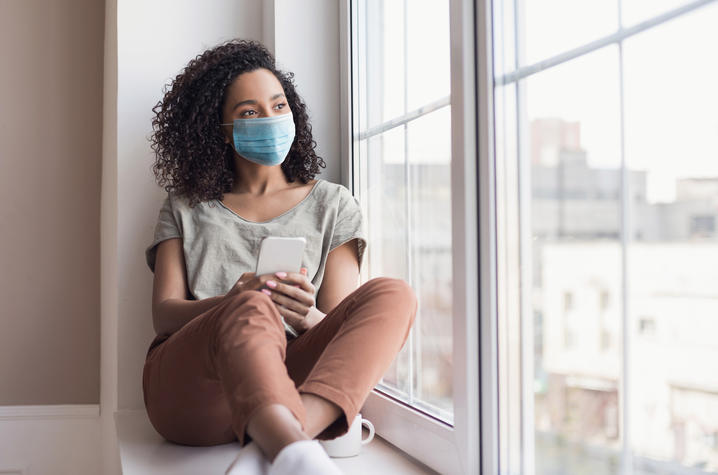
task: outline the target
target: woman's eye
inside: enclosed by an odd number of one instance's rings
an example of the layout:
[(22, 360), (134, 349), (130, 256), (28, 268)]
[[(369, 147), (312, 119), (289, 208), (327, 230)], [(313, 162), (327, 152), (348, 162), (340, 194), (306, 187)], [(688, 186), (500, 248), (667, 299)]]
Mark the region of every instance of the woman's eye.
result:
[(255, 113), (255, 111), (253, 110), (245, 110), (247, 111), (243, 111), (240, 115), (244, 117), (247, 116), (251, 115), (251, 113)]
[(282, 109), (288, 104), (284, 103), (281, 103), (274, 106), (278, 109)]

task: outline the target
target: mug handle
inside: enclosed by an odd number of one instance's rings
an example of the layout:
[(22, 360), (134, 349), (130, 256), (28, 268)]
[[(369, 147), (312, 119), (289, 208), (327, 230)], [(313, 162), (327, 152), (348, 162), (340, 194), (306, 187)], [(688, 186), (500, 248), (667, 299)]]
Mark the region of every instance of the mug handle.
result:
[(361, 443), (364, 445), (372, 441), (374, 437), (375, 433), (375, 430), (373, 424), (367, 419), (362, 418), (362, 422), (361, 422), (363, 426), (366, 426), (369, 431), (369, 434), (366, 439), (363, 439)]

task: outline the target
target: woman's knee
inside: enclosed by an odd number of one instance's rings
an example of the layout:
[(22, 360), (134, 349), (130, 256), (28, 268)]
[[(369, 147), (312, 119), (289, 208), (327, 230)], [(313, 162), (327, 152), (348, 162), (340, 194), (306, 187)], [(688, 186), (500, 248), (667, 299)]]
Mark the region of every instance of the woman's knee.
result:
[(369, 280), (363, 285), (367, 286), (368, 298), (382, 297), (388, 300), (393, 304), (397, 304), (407, 311), (406, 314), (410, 322), (413, 323), (416, 313), (418, 302), (417, 297), (414, 290), (405, 280), (396, 278), (386, 277), (377, 277)]
[(365, 286), (374, 291), (380, 291), (384, 293), (388, 292), (393, 294), (397, 294), (411, 301), (416, 301), (416, 296), (413, 289), (405, 280), (396, 278), (382, 276), (373, 278), (366, 282)]

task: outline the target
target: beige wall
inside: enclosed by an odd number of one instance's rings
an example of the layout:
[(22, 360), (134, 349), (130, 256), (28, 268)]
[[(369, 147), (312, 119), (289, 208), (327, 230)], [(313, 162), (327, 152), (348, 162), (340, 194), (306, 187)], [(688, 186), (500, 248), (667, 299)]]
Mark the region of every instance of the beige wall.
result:
[(104, 21), (104, 2), (96, 0), (1, 0), (0, 6), (0, 215), (0, 405), (69, 404), (99, 404), (100, 324), (100, 201)]

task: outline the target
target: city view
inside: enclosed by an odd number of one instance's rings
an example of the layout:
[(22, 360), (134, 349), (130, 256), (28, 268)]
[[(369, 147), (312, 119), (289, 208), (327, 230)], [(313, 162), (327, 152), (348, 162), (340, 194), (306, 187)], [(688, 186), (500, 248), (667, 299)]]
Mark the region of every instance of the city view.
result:
[[(570, 466), (592, 467), (591, 473), (614, 473), (619, 462), (621, 411), (628, 411), (636, 473), (687, 473), (676, 466), (711, 472), (718, 471), (718, 371), (718, 343), (714, 337), (718, 332), (718, 229), (718, 177), (675, 178), (675, 201), (652, 203), (646, 200), (646, 171), (628, 170), (629, 191), (630, 235), (625, 253), (628, 295), (623, 295), (621, 227), (621, 176), (618, 168), (593, 168), (587, 163), (586, 152), (580, 148), (580, 123), (553, 119), (538, 119), (531, 122), (531, 200), (535, 392), (536, 461), (537, 473), (571, 473)], [(624, 298), (627, 310), (629, 341), (626, 358), (628, 379), (628, 407), (621, 408)]]

